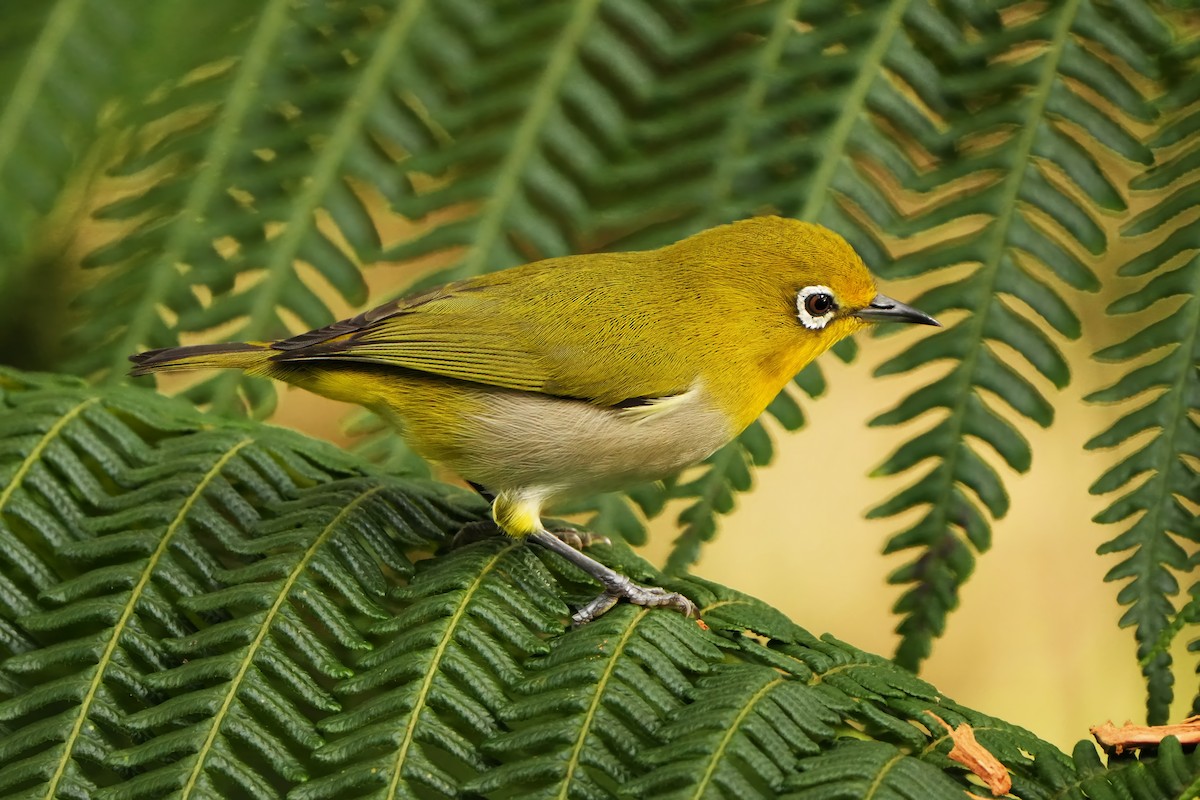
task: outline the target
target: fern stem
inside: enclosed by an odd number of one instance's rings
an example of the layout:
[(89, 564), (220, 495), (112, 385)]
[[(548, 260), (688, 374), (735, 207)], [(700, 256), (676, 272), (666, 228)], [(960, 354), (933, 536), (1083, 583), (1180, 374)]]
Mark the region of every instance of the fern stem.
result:
[(0, 164), (6, 164), (12, 156), (20, 135), (28, 121), (39, 95), (44, 91), (50, 69), (57, 58), (63, 54), (62, 43), (82, 13), (83, 0), (59, 0), (51, 12), (37, 40), (34, 44), (0, 116)]
[(495, 241), (502, 235), (507, 214), (521, 186), (521, 177), (534, 152), (546, 119), (555, 106), (555, 100), (582, 43), (584, 33), (593, 20), (600, 0), (576, 0), (573, 13), (555, 46), (548, 63), (536, 86), (528, 109), (515, 133), (508, 153), (501, 165), (493, 188), (477, 226), (471, 247), (458, 268), (454, 272), (462, 276), (476, 275), (486, 270), (486, 260), (491, 256)]
[(270, 66), (273, 46), (288, 22), (289, 0), (272, 0), (265, 10), (248, 45), (227, 100), (222, 105), (213, 135), (197, 174), (190, 184), (183, 207), (172, 223), (170, 233), (163, 250), (143, 280), (145, 288), (140, 291), (141, 300), (119, 342), (112, 347), (113, 358), (105, 381), (110, 384), (122, 381), (126, 376), (127, 356), (145, 344), (148, 333), (173, 282), (178, 277), (177, 267), (196, 239), (204, 235), (207, 221), (206, 212), (217, 195), (225, 188), (222, 178), (236, 151), (237, 140), (247, 116), (253, 111), (258, 87), (264, 74)]
[[(270, 329), (280, 297), (293, 274), (292, 267), (302, 244), (315, 225), (315, 216), (330, 188), (339, 177), (342, 164), (362, 131), (363, 123), (375, 97), (385, 85), (389, 70), (425, 4), (425, 0), (406, 0), (389, 21), (351, 96), (347, 99), (336, 127), (322, 148), (307, 182), (293, 204), (282, 235), (271, 251), (271, 258), (265, 266), (266, 276), (255, 289), (255, 302), (239, 335), (244, 339), (259, 339), (274, 334)], [(241, 376), (235, 372), (220, 377), (214, 391), (212, 406), (216, 411), (228, 411), (236, 401)]]
[[(1190, 421), (1187, 384), (1191, 371), (1185, 363), (1176, 372), (1175, 380), (1166, 391), (1173, 398), (1168, 407), (1166, 418), (1159, 420), (1161, 427), (1160, 447), (1166, 462), (1150, 479), (1157, 481), (1154, 504), (1146, 513), (1151, 519), (1151, 530), (1162, 534), (1162, 539), (1169, 536), (1168, 526), (1162, 518), (1168, 505), (1174, 501), (1171, 489), (1170, 473), (1173, 459), (1180, 458), (1181, 452), (1176, 449), (1176, 436)], [(1150, 689), (1152, 696), (1154, 692), (1152, 661), (1159, 654), (1171, 659), (1170, 644), (1187, 623), (1192, 621), (1186, 613), (1190, 607), (1195, 608), (1199, 599), (1193, 599), (1178, 610), (1175, 621), (1152, 632), (1153, 636), (1137, 636), (1145, 651), (1139, 658), (1139, 665), (1144, 676), (1151, 680)], [(1190, 327), (1178, 346), (1183, 361), (1200, 351), (1200, 308), (1198, 312), (1186, 316), (1191, 320)], [(1178, 313), (1184, 313), (1187, 305), (1198, 302), (1195, 298), (1200, 295), (1200, 285), (1197, 285)], [(1156, 564), (1164, 564), (1164, 559), (1156, 558), (1151, 544), (1149, 557)], [(1200, 264), (1193, 274), (1200, 278)], [(1171, 684), (1167, 683), (1166, 690), (1171, 692)], [(1157, 536), (1152, 540), (1162, 542)]]
[(567, 762), (567, 770), (556, 800), (569, 800), (571, 783), (575, 772), (579, 766), (584, 747), (602, 700), (606, 686), (616, 670), (619, 654), (623, 652), (638, 625), (645, 617), (648, 611), (645, 607), (639, 607), (634, 618), (629, 622), (621, 636), (613, 645), (603, 672), (594, 686), (592, 699), (581, 722), (580, 731), (573, 746)]
[(742, 724), (762, 699), (776, 687), (784, 683), (785, 678), (780, 676), (767, 683), (745, 702), (729, 725), (718, 744), (710, 755), (704, 772), (697, 784), (691, 800), (703, 800), (718, 765), (734, 736), (739, 730)]
[(885, 57), (898, 31), (911, 0), (892, 0), (859, 69), (856, 77), (841, 105), (841, 111), (829, 134), (829, 142), (821, 148), (822, 158), (806, 189), (807, 197), (798, 218), (813, 222), (817, 221), (821, 209), (828, 198), (830, 189), (839, 164), (846, 152), (851, 133), (865, 110), (870, 88), (883, 73)]
[(726, 134), (723, 149), (727, 155), (716, 159), (717, 169), (703, 216), (699, 217), (698, 228), (707, 228), (727, 220), (726, 202), (731, 193), (739, 161), (745, 152), (751, 126), (764, 100), (771, 77), (776, 73), (774, 67), (780, 59), (786, 39), (795, 32), (794, 21), (802, 0), (784, 0), (778, 4), (771, 30), (765, 42), (759, 46), (750, 81), (741, 94), (741, 100), (731, 115), (731, 122)]
[(360, 505), (372, 496), (384, 489), (384, 485), (376, 485), (347, 504), (323, 529), (312, 541), (279, 587), (274, 602), (264, 615), (255, 638), (247, 645), (238, 670), (226, 685), (225, 697), (220, 707), (210, 720), (210, 730), (204, 742), (198, 750), (190, 773), (179, 795), (184, 800), (190, 796), (204, 770), (204, 764), (228, 715), (240, 687), (270, 631), (272, 624), (290, 595), (291, 589), (306, 569), (312, 558), (317, 554), (343, 521)]
[(888, 760), (879, 770), (867, 791), (862, 796), (862, 800), (874, 800), (877, 796), (877, 792), (884, 787), (884, 781), (887, 775), (895, 765), (902, 761), (907, 756), (902, 752), (896, 752), (898, 753)]
[(489, 562), (480, 570), (471, 584), (465, 588), (454, 612), (448, 621), (444, 632), (432, 654), (421, 685), (416, 694), (409, 720), (392, 766), (392, 773), (385, 797), (392, 798), (396, 796), (410, 748), (414, 741), (421, 713), (427, 708), (427, 701), (436, 677), (441, 674), (441, 662), (459, 630), (459, 625), (473, 597), (482, 587), (487, 576), (513, 548), (524, 545), (513, 543), (496, 552)]
[(45, 450), (67, 425), (87, 408), (99, 401), (99, 397), (93, 397), (81, 402), (63, 415), (46, 432), (38, 441), (30, 451), (7, 484), (0, 493), (0, 513), (3, 511), (32, 468), (41, 458)]
[[(969, 345), (957, 369), (958, 385), (954, 395), (964, 399), (951, 410), (948, 420), (949, 441), (954, 444), (943, 460), (940, 500), (929, 510), (938, 530), (958, 539), (969, 552), (975, 549), (964, 531), (953, 526), (947, 516), (955, 486), (958, 462), (963, 448), (968, 446), (964, 440), (968, 396), (977, 393), (974, 375), (980, 351), (986, 346), (984, 332), (989, 311), (1000, 301), (996, 292), (1002, 260), (1006, 251), (1010, 228), (1018, 208), (1020, 191), (1027, 170), (1033, 168), (1031, 164), (1033, 149), (1058, 72), (1059, 67), (1081, 0), (1067, 0), (1060, 11), (1061, 17), (1047, 51), (1042, 57), (1042, 69), (1026, 114), (1026, 122), (1021, 128), (1012, 160), (1013, 167), (1005, 179), (998, 204), (1000, 210), (992, 225), (987, 259), (979, 265), (986, 275), (982, 295), (988, 299), (967, 321), (958, 335), (967, 337)], [(923, 658), (921, 642), (926, 641), (926, 627), (914, 632), (906, 632), (897, 648), (897, 660), (915, 670)], [(957, 604), (957, 594), (950, 601)]]
[[(970, 348), (961, 361), (958, 397), (964, 397), (975, 392), (973, 376), (980, 349), (985, 346), (984, 334), (988, 312), (999, 299), (996, 293), (1001, 262), (1006, 251), (1010, 226), (1019, 203), (1019, 196), (1026, 169), (1031, 168), (1030, 163), (1039, 125), (1042, 121), (1080, 0), (1067, 0), (1055, 36), (1043, 58), (1043, 67), (1018, 143), (1012, 163), (1016, 165), (1007, 176), (998, 206), (1001, 210), (993, 223), (989, 258), (980, 266), (986, 273), (986, 288), (982, 294), (992, 299), (973, 314), (968, 324)], [(951, 442), (962, 442), (966, 415), (966, 402), (957, 405), (950, 416)], [(944, 496), (949, 496), (953, 486), (959, 451), (956, 446), (945, 459)], [(939, 527), (953, 531), (946, 517), (947, 503), (938, 503), (935, 512), (940, 519)], [(965, 545), (970, 547), (964, 536), (955, 532)]]
[(120, 616), (110, 632), (106, 646), (95, 666), (90, 684), (76, 711), (76, 718), (70, 731), (63, 741), (61, 759), (47, 783), (45, 800), (55, 800), (58, 786), (65, 774), (73, 752), (96, 696), (103, 684), (109, 664), (146, 588), (149, 584), (159, 562), (174, 542), (174, 536), (189, 518), (189, 513), (212, 482), (220, 475), (226, 464), (243, 448), (253, 443), (253, 438), (243, 438), (228, 449), (207, 471), (181, 506), (148, 559), (137, 582), (131, 589)]

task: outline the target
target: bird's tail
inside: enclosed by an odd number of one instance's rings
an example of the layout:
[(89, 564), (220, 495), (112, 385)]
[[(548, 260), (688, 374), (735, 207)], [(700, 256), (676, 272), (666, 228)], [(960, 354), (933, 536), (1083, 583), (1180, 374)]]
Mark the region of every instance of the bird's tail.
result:
[(133, 377), (152, 373), (214, 368), (236, 368), (246, 370), (263, 369), (270, 364), (270, 356), (275, 352), (268, 343), (227, 343), (173, 347), (152, 350), (129, 356), (134, 365), (130, 372)]

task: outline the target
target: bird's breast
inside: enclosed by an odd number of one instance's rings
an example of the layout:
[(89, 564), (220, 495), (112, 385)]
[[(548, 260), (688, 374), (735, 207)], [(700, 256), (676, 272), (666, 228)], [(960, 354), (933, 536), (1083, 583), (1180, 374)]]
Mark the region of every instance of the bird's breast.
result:
[(617, 489), (648, 480), (663, 478), (698, 462), (727, 442), (733, 434), (729, 420), (699, 384), (679, 395), (652, 400), (646, 404), (625, 409), (597, 406), (587, 402), (522, 392), (499, 392), (488, 395), (481, 408), (464, 421), (460, 463), (448, 464), (465, 476), (495, 491), (545, 486), (552, 497)]

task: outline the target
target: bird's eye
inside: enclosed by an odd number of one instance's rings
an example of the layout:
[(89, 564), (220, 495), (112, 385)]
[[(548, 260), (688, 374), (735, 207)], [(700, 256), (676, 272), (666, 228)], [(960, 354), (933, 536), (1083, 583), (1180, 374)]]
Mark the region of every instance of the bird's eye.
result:
[(823, 328), (832, 317), (832, 313), (839, 307), (831, 290), (824, 286), (807, 286), (800, 290), (797, 296), (797, 310), (799, 319), (807, 328), (815, 330)]
[(805, 309), (814, 316), (823, 316), (833, 309), (835, 305), (832, 296), (822, 293), (809, 295), (805, 300)]

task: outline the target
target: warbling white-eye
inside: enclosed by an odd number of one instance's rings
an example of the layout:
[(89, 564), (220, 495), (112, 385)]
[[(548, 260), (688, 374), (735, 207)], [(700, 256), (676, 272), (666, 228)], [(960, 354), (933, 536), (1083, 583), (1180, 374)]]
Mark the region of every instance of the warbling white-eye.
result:
[(578, 624), (594, 618), (623, 598), (643, 606), (669, 606), (694, 615), (694, 605), (680, 594), (640, 585), (573, 548), (543, 527), (542, 509), (570, 496), (616, 489), (670, 475), (700, 461), (742, 432), (803, 367), (839, 340), (876, 321), (939, 324), (926, 314), (878, 293), (870, 272), (843, 238), (819, 225), (776, 217), (758, 217), (716, 227), (656, 250), (586, 254), (552, 258), (454, 283), (392, 302), (323, 328), (278, 341), (165, 348), (132, 356), (134, 376), (159, 371), (229, 367), (281, 380), (331, 398), (361, 404), (394, 421), (412, 447), (426, 458), (446, 465), (493, 498), (492, 517), (502, 531), (515, 538), (529, 538), (569, 559), (604, 585), (604, 592), (573, 615)]

